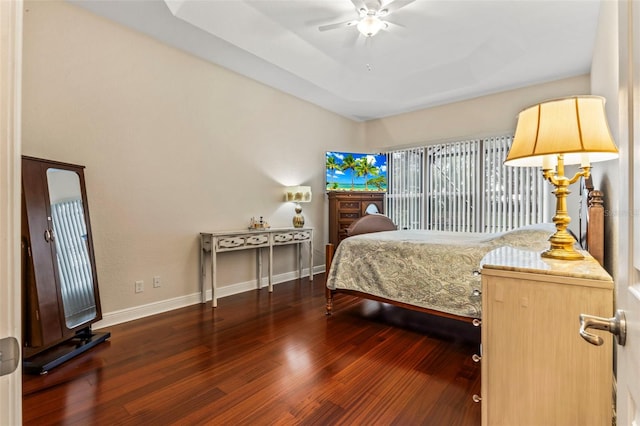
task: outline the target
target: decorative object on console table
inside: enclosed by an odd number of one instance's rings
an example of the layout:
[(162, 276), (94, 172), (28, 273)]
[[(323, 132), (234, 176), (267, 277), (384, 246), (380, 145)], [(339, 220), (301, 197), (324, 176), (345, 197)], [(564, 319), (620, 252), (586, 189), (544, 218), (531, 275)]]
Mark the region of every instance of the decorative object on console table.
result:
[(258, 218), (252, 217), (250, 220), (249, 228), (247, 229), (254, 230), (262, 230), (270, 228), (270, 226), (266, 220), (265, 221), (262, 215)]
[(354, 221), (367, 214), (376, 213), (384, 214), (384, 199), (385, 193), (368, 191), (355, 192), (347, 191), (332, 191), (327, 193), (329, 201), (329, 242), (336, 247), (343, 239), (347, 237), (347, 229)]
[[(542, 167), (543, 177), (555, 186), (556, 204), (556, 212), (553, 218), (557, 230), (550, 238), (551, 245), (550, 249), (542, 253), (543, 257), (568, 260), (580, 260), (585, 257), (574, 248), (576, 241), (566, 229), (571, 220), (567, 213), (566, 198), (569, 193), (568, 187), (582, 177), (588, 178), (590, 174), (591, 162), (611, 160), (618, 157), (618, 150), (611, 135), (607, 121), (604, 105), (604, 98), (595, 96), (575, 96), (545, 102), (525, 109), (520, 113), (513, 143), (504, 165), (526, 167)], [(564, 165), (581, 164), (581, 170), (570, 179), (564, 176)]]
[(309, 186), (291, 186), (289, 187), (285, 187), (285, 202), (296, 202), (295, 209), (296, 214), (294, 216), (292, 221), (295, 228), (303, 228), (305, 221), (304, 217), (302, 214), (302, 208), (299, 203), (305, 203), (310, 202), (312, 198), (311, 187)]
[(611, 317), (613, 312), (613, 280), (596, 260), (587, 254), (582, 261), (569, 261), (541, 258), (538, 251), (519, 250), (511, 247), (501, 247), (487, 254), (481, 262), (482, 270), (481, 389), (482, 425), (507, 426), (518, 424), (527, 425), (599, 425), (612, 424), (612, 410), (613, 340), (611, 334), (602, 332), (603, 346), (593, 346), (581, 339), (579, 316), (585, 312), (606, 318)]

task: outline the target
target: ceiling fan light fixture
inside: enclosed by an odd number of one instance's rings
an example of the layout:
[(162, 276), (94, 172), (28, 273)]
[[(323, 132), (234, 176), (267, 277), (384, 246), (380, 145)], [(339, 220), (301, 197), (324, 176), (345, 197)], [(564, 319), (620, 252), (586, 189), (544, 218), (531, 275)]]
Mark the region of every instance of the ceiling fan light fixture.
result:
[(376, 16), (369, 15), (360, 20), (357, 26), (359, 32), (367, 37), (371, 37), (375, 35), (382, 29), (386, 27), (386, 24)]

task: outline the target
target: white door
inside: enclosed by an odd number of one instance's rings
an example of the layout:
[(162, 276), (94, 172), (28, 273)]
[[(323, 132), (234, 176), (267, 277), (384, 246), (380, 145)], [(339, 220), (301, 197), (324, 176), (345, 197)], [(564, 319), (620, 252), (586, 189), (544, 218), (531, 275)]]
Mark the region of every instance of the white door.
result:
[(625, 346), (617, 346), (617, 424), (623, 426), (629, 425), (640, 426), (640, 0), (632, 0), (619, 2), (620, 102), (620, 188), (621, 192), (619, 210), (619, 248), (616, 283), (616, 308), (625, 311), (627, 325), (627, 337)]
[[(20, 125), (21, 95), (22, 4), (22, 0), (0, 1), (0, 193), (0, 335), (1, 355), (0, 372), (8, 373), (0, 377), (0, 425), (19, 425), (22, 419), (21, 394), (21, 372), (19, 350), (13, 351), (11, 341), (19, 348), (20, 344), (10, 338), (19, 339), (21, 335), (20, 270)], [(13, 364), (9, 359), (17, 361), (17, 369), (13, 372)]]

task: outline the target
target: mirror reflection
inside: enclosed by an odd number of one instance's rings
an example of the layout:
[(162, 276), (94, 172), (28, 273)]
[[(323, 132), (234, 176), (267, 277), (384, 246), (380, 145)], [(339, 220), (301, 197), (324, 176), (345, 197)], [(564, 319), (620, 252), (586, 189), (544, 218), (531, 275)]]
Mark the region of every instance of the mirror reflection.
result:
[(376, 204), (372, 203), (366, 207), (365, 214), (375, 214), (379, 213), (379, 210)]
[(51, 207), (53, 234), (55, 240), (56, 254), (66, 325), (69, 329), (96, 318), (97, 312), (93, 282), (92, 271), (88, 249), (88, 240), (79, 175), (73, 171), (50, 168), (46, 171)]

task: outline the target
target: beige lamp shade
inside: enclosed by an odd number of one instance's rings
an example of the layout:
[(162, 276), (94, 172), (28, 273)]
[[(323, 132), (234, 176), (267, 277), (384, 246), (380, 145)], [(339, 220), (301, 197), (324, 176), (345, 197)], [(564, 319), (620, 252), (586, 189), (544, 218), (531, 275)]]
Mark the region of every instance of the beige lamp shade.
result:
[(513, 142), (504, 165), (514, 166), (533, 167), (540, 166), (544, 169), (551, 169), (557, 165), (557, 154), (563, 154), (565, 164), (581, 164), (586, 167), (592, 162), (611, 160), (618, 157), (618, 150), (611, 135), (608, 125), (604, 106), (605, 99), (598, 96), (575, 96), (544, 102), (528, 108), (520, 112)]
[(294, 202), (299, 203), (310, 202), (312, 198), (311, 187), (309, 186), (291, 186), (289, 187), (285, 187), (284, 194), (285, 192), (285, 202)]

